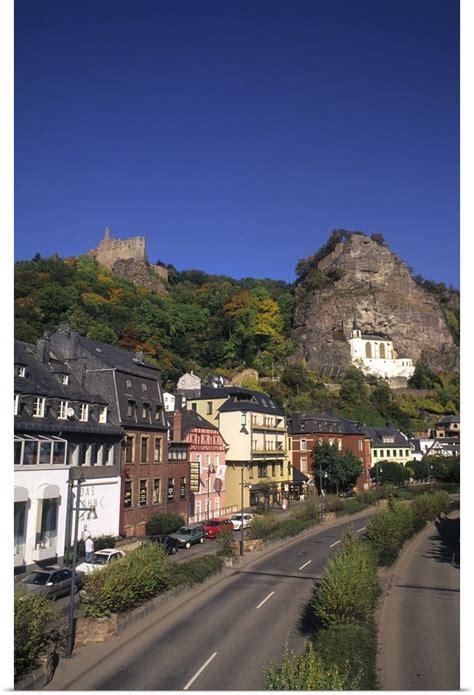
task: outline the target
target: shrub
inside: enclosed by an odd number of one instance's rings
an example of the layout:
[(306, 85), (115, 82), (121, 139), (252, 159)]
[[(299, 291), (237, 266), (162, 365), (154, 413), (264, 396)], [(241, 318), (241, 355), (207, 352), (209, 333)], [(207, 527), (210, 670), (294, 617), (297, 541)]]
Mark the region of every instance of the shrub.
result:
[(164, 548), (157, 544), (148, 543), (128, 554), (125, 558), (100, 570), (89, 574), (85, 576), (84, 594), (81, 602), (87, 616), (92, 617), (108, 616), (114, 613), (123, 613), (139, 605), (156, 595), (168, 589), (171, 585), (171, 564)]
[(269, 515), (254, 517), (248, 528), (247, 534), (250, 539), (266, 539), (273, 531), (279, 523), (277, 518), (275, 515), (269, 514)]
[(315, 651), (312, 644), (308, 641), (303, 654), (297, 655), (288, 652), (286, 647), (283, 653), (283, 661), (279, 664), (274, 664), (265, 670), (264, 690), (343, 690), (360, 689), (360, 684), (359, 674), (352, 671), (344, 663), (340, 670), (338, 666), (325, 664), (321, 658)]
[(53, 608), (49, 599), (41, 594), (18, 592), (14, 598), (14, 674), (15, 680), (20, 678), (38, 666), (38, 656), (47, 644), (51, 642), (53, 633), (51, 627), (51, 622), (56, 616), (56, 612)]
[(317, 617), (323, 625), (356, 623), (364, 623), (371, 619), (379, 591), (376, 562), (370, 547), (365, 544), (360, 543), (353, 533), (346, 533), (343, 539), (342, 549), (328, 562), (323, 578), (319, 587), (315, 592), (312, 601), (312, 606)]
[(311, 496), (303, 502), (303, 503), (297, 510), (295, 517), (299, 519), (306, 520), (319, 520), (320, 516), (320, 502), (319, 497)]
[(443, 490), (438, 490), (436, 491), (431, 491), (416, 498), (413, 502), (413, 507), (416, 515), (425, 522), (428, 521), (433, 520), (441, 513), (447, 513), (450, 507), (450, 502), (448, 493)]
[(223, 562), (222, 557), (215, 555), (210, 554), (194, 558), (186, 562), (174, 564), (173, 573), (171, 581), (173, 588), (184, 584), (190, 586), (204, 581), (211, 576), (218, 573), (222, 570)]
[(358, 689), (365, 690), (375, 690), (377, 686), (376, 677), (376, 656), (377, 646), (375, 626), (373, 620), (365, 624), (346, 624), (332, 625), (320, 629), (313, 638), (314, 649), (326, 666), (336, 666), (340, 672), (348, 671), (359, 674), (358, 683)]
[(420, 525), (412, 506), (400, 502), (395, 504), (392, 500), (388, 509), (378, 511), (367, 525), (365, 535), (375, 553), (379, 565), (390, 565), (395, 561), (403, 544), (415, 531), (420, 530)]
[(177, 514), (171, 513), (161, 513), (153, 516), (148, 519), (145, 527), (147, 535), (156, 535), (173, 533), (186, 523), (183, 517)]
[(329, 512), (338, 512), (344, 510), (344, 500), (336, 495), (326, 495), (324, 499), (324, 511)]
[(343, 500), (343, 507), (342, 512), (345, 514), (353, 514), (363, 510), (367, 508), (370, 505), (362, 502), (356, 498), (351, 499)]
[(223, 528), (216, 534), (216, 541), (218, 548), (217, 555), (223, 557), (235, 557), (238, 553), (238, 545), (234, 538), (233, 530), (229, 528)]
[(366, 490), (356, 493), (355, 499), (365, 505), (375, 505), (378, 499), (377, 495), (377, 491), (374, 489), (369, 489), (371, 490)]

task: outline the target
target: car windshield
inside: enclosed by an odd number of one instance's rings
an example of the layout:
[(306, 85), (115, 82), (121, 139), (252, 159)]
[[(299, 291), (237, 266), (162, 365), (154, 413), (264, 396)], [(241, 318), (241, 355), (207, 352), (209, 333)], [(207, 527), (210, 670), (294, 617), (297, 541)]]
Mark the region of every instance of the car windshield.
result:
[(191, 533), (191, 529), (187, 527), (182, 527), (175, 533), (187, 535)]
[(50, 577), (49, 573), (39, 572), (33, 572), (25, 577), (22, 581), (26, 584), (42, 585), (46, 585)]
[(216, 520), (211, 520), (205, 523), (207, 524), (205, 525), (210, 526), (219, 526), (221, 522), (220, 522)]
[(241, 520), (241, 515), (235, 515), (231, 518), (234, 520)]
[(104, 565), (108, 562), (109, 555), (98, 554), (94, 553), (92, 556), (91, 561), (90, 559), (89, 564), (100, 565)]

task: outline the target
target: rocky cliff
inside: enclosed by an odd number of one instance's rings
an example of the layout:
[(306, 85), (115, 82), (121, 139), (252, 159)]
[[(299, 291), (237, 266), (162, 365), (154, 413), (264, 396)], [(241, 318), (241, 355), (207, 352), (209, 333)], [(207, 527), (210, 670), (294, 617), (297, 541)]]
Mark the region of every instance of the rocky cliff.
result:
[(383, 334), (392, 339), (399, 356), (411, 357), (414, 363), (421, 357), (435, 369), (459, 369), (459, 354), (437, 299), (412, 279), (410, 268), (392, 252), (379, 235), (367, 236), (361, 232), (335, 231), (325, 246), (313, 256), (299, 262), (297, 268), (296, 298), (293, 335), (297, 357), (305, 359), (311, 369), (325, 373), (335, 373), (351, 364), (348, 341), (354, 318), (364, 334)]

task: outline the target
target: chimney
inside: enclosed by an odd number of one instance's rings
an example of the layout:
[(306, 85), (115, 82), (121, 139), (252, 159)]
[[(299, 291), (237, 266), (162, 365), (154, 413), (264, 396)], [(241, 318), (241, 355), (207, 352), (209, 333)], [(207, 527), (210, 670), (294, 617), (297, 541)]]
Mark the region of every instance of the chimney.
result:
[(135, 352), (135, 358), (138, 362), (143, 363), (144, 358), (144, 354), (143, 351), (139, 351)]
[(182, 411), (175, 411), (173, 414), (173, 431), (172, 440), (176, 442), (182, 441)]
[(39, 361), (45, 363), (49, 363), (50, 347), (50, 342), (49, 338), (44, 337), (37, 340), (36, 351), (36, 355)]

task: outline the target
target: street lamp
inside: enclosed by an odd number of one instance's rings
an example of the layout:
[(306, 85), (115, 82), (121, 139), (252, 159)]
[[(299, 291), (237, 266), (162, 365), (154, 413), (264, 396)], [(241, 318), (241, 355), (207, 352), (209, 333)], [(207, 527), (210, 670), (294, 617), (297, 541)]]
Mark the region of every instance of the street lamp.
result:
[(79, 518), (80, 511), (88, 512), (87, 516), (87, 520), (93, 520), (97, 518), (96, 510), (94, 505), (84, 508), (80, 506), (80, 494), (81, 484), (85, 480), (81, 470), (77, 478), (76, 495), (76, 506), (73, 507), (73, 477), (70, 481), (71, 489), (70, 501), (71, 499), (71, 522), (72, 520), (72, 513), (75, 512), (73, 546), (71, 586), (68, 614), (68, 636), (67, 643), (66, 658), (70, 658), (72, 654), (74, 629), (74, 613), (75, 605), (74, 601), (77, 557), (77, 549)]
[[(379, 468), (380, 464), (377, 462), (375, 463), (376, 477), (376, 481), (377, 499), (377, 504), (379, 504)], [(381, 466), (380, 468), (380, 474), (384, 473), (383, 472), (383, 470)]]
[(210, 474), (216, 472), (212, 463), (209, 463), (207, 467), (208, 476), (207, 479), (207, 498), (206, 511), (207, 521), (209, 521), (210, 515)]
[(240, 483), (241, 489), (241, 516), (240, 539), (240, 555), (244, 557), (244, 521), (243, 517), (244, 509), (244, 487), (251, 489), (251, 484), (245, 483), (243, 478), (244, 468), (242, 464), (241, 471), (241, 479)]
[(323, 519), (323, 510), (324, 506), (323, 491), (322, 482), (323, 478), (323, 476), (326, 480), (328, 476), (327, 472), (322, 470), (321, 464), (320, 463), (319, 470), (320, 494), (320, 523), (322, 523)]

